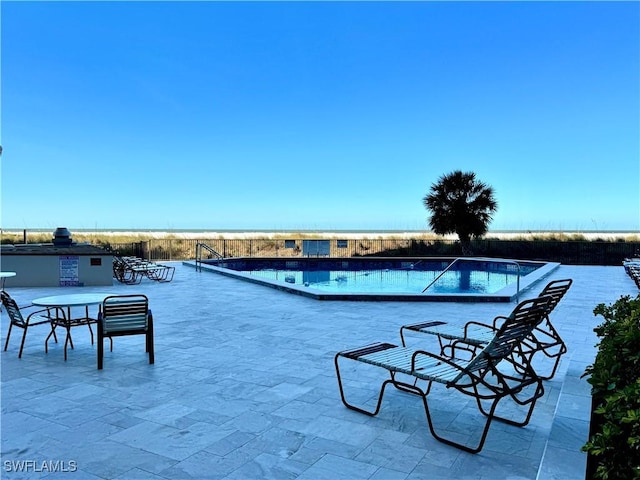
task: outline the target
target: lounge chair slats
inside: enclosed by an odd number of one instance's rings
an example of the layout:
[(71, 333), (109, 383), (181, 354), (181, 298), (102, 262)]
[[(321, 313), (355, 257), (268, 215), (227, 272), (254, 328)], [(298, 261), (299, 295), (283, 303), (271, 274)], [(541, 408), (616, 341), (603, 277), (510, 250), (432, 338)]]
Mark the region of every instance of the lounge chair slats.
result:
[(344, 352), (344, 356), (346, 356), (349, 358), (356, 359), (364, 355), (381, 351), (390, 348), (394, 348), (398, 346), (388, 343), (376, 343), (371, 345), (348, 352)]
[[(528, 363), (519, 361), (524, 350), (523, 341), (548, 313), (552, 300), (550, 295), (522, 301), (495, 331), (493, 338), (469, 360), (460, 359), (455, 357), (383, 342), (373, 343), (360, 348), (342, 351), (335, 355), (334, 362), (342, 402), (348, 408), (372, 416), (379, 413), (385, 389), (389, 384), (402, 391), (422, 397), (429, 428), (435, 439), (475, 454), (482, 449), (491, 423), (494, 418), (517, 426), (527, 425), (537, 401), (545, 393), (542, 381)], [(439, 383), (475, 399), (475, 403), (486, 420), (479, 440), (475, 446), (455, 441), (438, 433), (433, 422), (427, 398), (431, 391), (433, 382)], [(376, 406), (373, 410), (355, 404), (347, 400), (340, 369), (341, 358), (352, 360), (388, 371), (390, 377), (381, 384)], [(526, 409), (525, 419), (518, 419), (496, 413), (499, 401), (510, 399), (515, 405)], [(423, 388), (421, 381), (427, 383)]]

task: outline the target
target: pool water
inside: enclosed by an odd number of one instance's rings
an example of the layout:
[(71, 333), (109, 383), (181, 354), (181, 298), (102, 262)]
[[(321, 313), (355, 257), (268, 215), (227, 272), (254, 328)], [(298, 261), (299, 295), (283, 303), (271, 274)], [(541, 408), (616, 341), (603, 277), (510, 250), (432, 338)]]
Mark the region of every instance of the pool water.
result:
[(518, 281), (518, 272), (491, 272), (475, 270), (449, 271), (436, 280), (441, 271), (399, 270), (391, 270), (387, 269), (362, 271), (322, 270), (309, 271), (266, 269), (264, 270), (245, 270), (240, 272), (267, 280), (285, 282), (289, 284), (307, 287), (325, 292), (342, 293), (412, 293), (419, 294), (435, 280), (425, 293), (444, 294), (491, 294), (497, 292)]
[(321, 300), (431, 301), (470, 301), (509, 302), (518, 299), (519, 293), (530, 287), (559, 266), (559, 263), (503, 259), (430, 257), (420, 258), (366, 257), (333, 258), (312, 257), (292, 258), (281, 257), (258, 258), (233, 258), (184, 263), (202, 271), (209, 271), (238, 279)]

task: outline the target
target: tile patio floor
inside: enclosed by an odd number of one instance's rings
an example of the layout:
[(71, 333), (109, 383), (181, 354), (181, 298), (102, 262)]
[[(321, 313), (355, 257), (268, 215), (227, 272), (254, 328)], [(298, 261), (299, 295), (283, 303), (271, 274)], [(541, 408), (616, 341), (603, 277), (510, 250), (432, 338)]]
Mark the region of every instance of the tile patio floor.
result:
[[(580, 376), (594, 358), (596, 338), (592, 330), (601, 320), (591, 313), (599, 302), (611, 303), (624, 294), (636, 296), (639, 291), (621, 267), (561, 267), (523, 296), (533, 296), (549, 279), (574, 278), (573, 286), (551, 317), (569, 348), (554, 379), (546, 383), (546, 396), (539, 402), (529, 425), (523, 429), (494, 422), (482, 453), (472, 455), (440, 443), (430, 436), (420, 398), (389, 389), (378, 417), (368, 417), (345, 408), (340, 401), (332, 358), (337, 351), (379, 340), (398, 342), (401, 324), (437, 318), (449, 321), (486, 320), (511, 311), (514, 304), (481, 304), (318, 301), (177, 264), (174, 282), (162, 284), (146, 281), (136, 286), (41, 288), (9, 288), (20, 306), (39, 296), (80, 292), (144, 293), (149, 297), (155, 323), (156, 364), (148, 365), (142, 337), (115, 338), (113, 353), (106, 351), (104, 371), (96, 370), (96, 350), (85, 327), (73, 329), (75, 347), (63, 361), (63, 343), (55, 344), (44, 354), (45, 326), (34, 327), (28, 334), (23, 359), (17, 358), (21, 330), (16, 332), (7, 351), (1, 353), (1, 478), (163, 479), (392, 480), (444, 479), (583, 479), (586, 457), (579, 449), (587, 439), (590, 402), (590, 387)], [(452, 434), (463, 437), (476, 431), (475, 406), (440, 388), (430, 394), (430, 404)], [(366, 377), (350, 377), (351, 392), (363, 401), (377, 393)], [(1, 313), (2, 342), (7, 332), (7, 316)], [(57, 468), (76, 472), (47, 472), (47, 465)]]

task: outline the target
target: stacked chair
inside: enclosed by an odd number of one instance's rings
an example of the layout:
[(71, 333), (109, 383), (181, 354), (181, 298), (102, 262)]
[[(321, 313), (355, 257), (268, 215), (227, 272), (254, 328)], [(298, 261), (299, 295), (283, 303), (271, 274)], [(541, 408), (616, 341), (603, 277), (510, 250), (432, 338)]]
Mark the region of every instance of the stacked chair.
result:
[(154, 281), (163, 282), (170, 282), (174, 277), (175, 267), (164, 265), (141, 259), (137, 257), (128, 257), (114, 256), (113, 265), (113, 275), (119, 282), (127, 284), (139, 284), (144, 277)]
[(631, 278), (635, 283), (640, 290), (640, 258), (631, 258), (629, 259), (625, 259), (623, 263), (626, 272)]

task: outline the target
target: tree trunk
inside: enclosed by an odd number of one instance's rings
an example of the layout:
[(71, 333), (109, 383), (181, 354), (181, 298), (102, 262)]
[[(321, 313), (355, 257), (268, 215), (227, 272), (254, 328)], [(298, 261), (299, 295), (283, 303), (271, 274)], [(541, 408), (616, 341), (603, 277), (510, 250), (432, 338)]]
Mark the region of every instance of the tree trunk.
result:
[(465, 235), (458, 234), (461, 245), (462, 253), (465, 256), (469, 256), (473, 255), (471, 244), (471, 240), (469, 236)]

